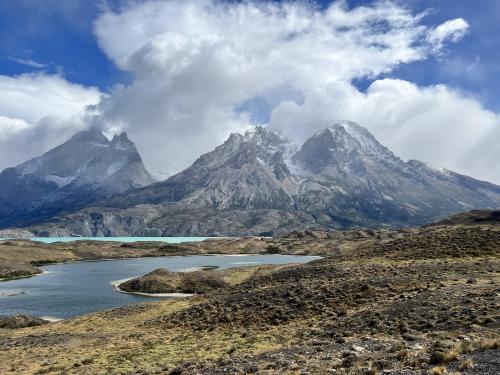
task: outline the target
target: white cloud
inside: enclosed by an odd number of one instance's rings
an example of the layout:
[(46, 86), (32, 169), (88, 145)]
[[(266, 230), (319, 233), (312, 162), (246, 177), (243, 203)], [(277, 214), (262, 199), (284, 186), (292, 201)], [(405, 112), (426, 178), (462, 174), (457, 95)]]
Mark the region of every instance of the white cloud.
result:
[(444, 43), (448, 41), (456, 42), (463, 38), (469, 31), (469, 24), (462, 18), (458, 18), (451, 20), (447, 21), (437, 27), (428, 34), (428, 41), (435, 46), (435, 49), (441, 49)]
[(29, 122), (36, 122), (47, 116), (51, 116), (65, 118), (81, 113), (82, 109), (89, 105), (98, 103), (100, 92), (95, 88), (86, 88), (80, 85), (70, 83), (61, 76), (57, 75), (35, 74), (24, 74), (17, 76), (0, 76), (0, 114), (8, 117), (21, 118)]
[(56, 75), (34, 74), (25, 74), (13, 77), (0, 76), (0, 170), (7, 167), (16, 165), (32, 157), (36, 156), (61, 143), (73, 133), (86, 126), (85, 115), (86, 106), (98, 104), (101, 96), (99, 90), (70, 83), (60, 76)]
[(368, 89), (365, 95), (349, 84), (335, 85), (307, 93), (303, 104), (299, 105), (293, 102), (284, 102), (272, 112), (271, 126), (276, 129), (281, 129), (300, 141), (323, 127), (334, 119), (350, 119), (367, 127), (379, 140), (396, 154), (404, 159), (415, 159), (424, 161), (462, 173), (500, 183), (500, 167), (497, 161), (500, 155), (500, 116), (481, 107), (478, 102), (442, 85), (421, 88), (409, 82), (395, 79), (376, 80)]
[[(107, 7), (95, 23), (95, 33), (101, 48), (116, 65), (132, 74), (132, 84), (115, 87), (97, 106), (92, 121), (112, 132), (126, 129), (136, 143), (149, 168), (156, 171), (175, 172), (187, 166), (202, 153), (215, 147), (232, 131), (241, 131), (251, 126), (251, 115), (242, 111), (247, 103), (266, 101), (272, 109), (270, 126), (301, 140), (337, 119), (352, 119), (370, 128), (380, 141), (405, 158), (416, 158), (475, 176), (500, 182), (498, 166), (498, 114), (487, 111), (475, 100), (444, 86), (419, 87), (409, 82), (388, 79), (375, 81), (365, 94), (352, 85), (352, 80), (367, 77), (373, 79), (402, 65), (441, 54), (448, 44), (459, 41), (470, 30), (467, 22), (460, 18), (431, 26), (424, 25), (425, 14), (415, 14), (398, 2), (380, 1), (374, 5), (349, 9), (345, 1), (337, 1), (325, 10), (318, 9), (313, 2), (266, 3), (261, 1), (227, 2), (211, 0), (171, 0), (167, 1), (132, 1), (115, 13)], [(36, 134), (20, 128), (42, 130), (48, 115), (76, 119), (73, 124), (82, 124), (82, 118), (77, 113), (99, 95), (96, 91), (67, 83), (60, 77), (52, 77), (46, 86), (43, 78), (17, 77), (16, 82), (24, 82), (12, 91), (0, 105), (0, 115), (26, 122), (9, 126), (11, 134)], [(62, 120), (59, 127), (66, 130), (79, 127)], [(15, 98), (19, 95), (24, 98), (24, 104)], [(20, 144), (30, 144), (28, 136)]]
[(31, 125), (25, 121), (21, 119), (11, 118), (4, 116), (0, 116), (0, 142), (7, 141), (12, 137), (30, 128)]
[(491, 127), (489, 131), (484, 134), (482, 139), (474, 144), (468, 152), (464, 154), (457, 164), (461, 166), (464, 171), (468, 174), (500, 185), (500, 116), (497, 115), (496, 125)]
[(16, 58), (16, 57), (9, 56), (8, 59), (12, 61), (16, 62), (22, 65), (24, 65), (35, 68), (40, 69), (49, 67), (49, 65), (38, 62), (31, 59)]
[[(309, 2), (292, 2), (274, 3), (251, 1), (232, 3), (208, 0), (171, 0), (166, 1), (133, 2), (116, 13), (107, 10), (95, 23), (95, 31), (100, 47), (119, 67), (132, 73), (136, 80), (130, 85), (116, 88), (99, 106), (100, 116), (96, 121), (111, 129), (125, 128), (137, 144), (147, 164), (153, 168), (174, 172), (189, 165), (199, 154), (213, 148), (231, 131), (239, 131), (251, 125), (247, 114), (234, 111), (255, 98), (264, 98), (286, 86), (291, 92), (284, 92), (282, 101), (273, 97), (274, 106), (282, 102), (273, 118), (272, 126), (290, 129), (296, 118), (302, 118), (301, 131), (303, 135), (311, 133), (310, 123), (326, 124), (337, 118), (334, 111), (319, 106), (322, 112), (311, 114), (307, 109), (315, 102), (329, 103), (332, 108), (348, 99), (363, 96), (349, 84), (354, 78), (375, 77), (400, 65), (423, 59), (440, 51), (446, 42), (458, 40), (462, 23), (455, 19), (433, 28), (422, 25), (423, 14), (415, 14), (394, 2), (378, 2), (374, 6), (349, 9), (345, 1), (337, 1), (324, 11)], [(292, 102), (284, 102), (292, 93), (307, 100), (302, 106)], [(289, 118), (278, 126), (276, 117)]]

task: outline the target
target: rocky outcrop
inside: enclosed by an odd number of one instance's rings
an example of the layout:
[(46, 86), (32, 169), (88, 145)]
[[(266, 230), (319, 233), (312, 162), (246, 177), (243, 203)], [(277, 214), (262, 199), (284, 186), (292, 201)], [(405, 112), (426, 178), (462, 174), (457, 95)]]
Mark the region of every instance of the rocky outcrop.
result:
[(465, 225), (488, 224), (496, 224), (500, 223), (500, 210), (489, 211), (485, 210), (475, 210), (477, 211), (472, 211), (458, 214), (451, 217), (438, 222), (432, 225)]
[(12, 315), (14, 316), (0, 317), (0, 329), (15, 329), (38, 326), (50, 323), (49, 321), (41, 318), (24, 315)]
[(0, 279), (13, 279), (27, 277), (43, 272), (38, 268), (31, 265), (31, 264), (20, 261), (16, 261), (4, 260), (0, 259)]
[(158, 269), (141, 277), (130, 280), (119, 285), (119, 289), (126, 292), (136, 293), (159, 294), (181, 293), (186, 294), (201, 294), (228, 286), (224, 280), (218, 273), (207, 271), (185, 272), (171, 272), (165, 269)]

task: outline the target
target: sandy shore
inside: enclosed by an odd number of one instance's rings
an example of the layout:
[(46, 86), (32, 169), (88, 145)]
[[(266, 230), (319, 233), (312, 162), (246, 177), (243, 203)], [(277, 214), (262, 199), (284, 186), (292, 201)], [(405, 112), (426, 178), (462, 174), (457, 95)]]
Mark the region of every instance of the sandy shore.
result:
[(21, 290), (6, 290), (4, 291), (0, 291), (0, 296), (8, 296), (6, 297), (14, 296), (18, 295), (25, 294), (25, 291)]
[(64, 320), (65, 319), (54, 317), (47, 316), (44, 316), (40, 317), (40, 318), (50, 322), (50, 323), (54, 323), (59, 322)]
[(184, 272), (182, 273), (190, 272), (194, 272), (206, 270), (214, 270), (220, 268), (219, 266), (193, 266), (195, 267), (186, 268), (176, 272)]
[(115, 291), (120, 293), (136, 295), (149, 297), (160, 298), (178, 298), (189, 297), (194, 296), (194, 294), (180, 293), (151, 293), (133, 292), (129, 292), (125, 291), (120, 288), (120, 285), (126, 282), (135, 278), (136, 277), (132, 277), (130, 278), (113, 281), (111, 283), (112, 286)]

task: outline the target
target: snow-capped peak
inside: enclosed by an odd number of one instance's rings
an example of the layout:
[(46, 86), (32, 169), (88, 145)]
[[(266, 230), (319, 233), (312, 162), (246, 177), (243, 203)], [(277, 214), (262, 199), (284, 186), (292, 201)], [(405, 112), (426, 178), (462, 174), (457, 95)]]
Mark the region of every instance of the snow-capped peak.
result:
[[(33, 175), (56, 184), (60, 187), (70, 184), (98, 187), (106, 185), (109, 178), (126, 167), (138, 163), (142, 164), (140, 156), (137, 152), (134, 143), (130, 141), (125, 133), (115, 136), (112, 141), (108, 140), (99, 129), (94, 127), (77, 133), (70, 138), (67, 142), (49, 151), (43, 155), (20, 165), (15, 169), (22, 175)], [(147, 185), (154, 180), (145, 177), (143, 185)], [(114, 187), (108, 187), (113, 191)], [(148, 172), (142, 174), (146, 176)]]
[(257, 144), (270, 144), (289, 143), (289, 140), (285, 137), (263, 126), (257, 125), (251, 129), (247, 130), (244, 135), (245, 141), (249, 142), (253, 142)]
[(380, 144), (370, 132), (365, 128), (351, 121), (341, 121), (330, 125), (327, 129), (332, 135), (335, 140), (342, 141), (344, 147), (351, 149), (356, 149), (366, 154), (376, 155), (381, 153), (385, 154), (388, 150)]

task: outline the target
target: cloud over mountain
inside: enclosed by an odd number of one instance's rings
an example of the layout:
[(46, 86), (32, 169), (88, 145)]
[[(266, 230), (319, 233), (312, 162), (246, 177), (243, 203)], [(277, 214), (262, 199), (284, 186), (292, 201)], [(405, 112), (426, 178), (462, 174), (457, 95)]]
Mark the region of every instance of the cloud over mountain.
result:
[(25, 74), (13, 77), (5, 76), (0, 76), (0, 169), (18, 164), (38, 155), (63, 142), (78, 129), (85, 127), (85, 112), (87, 107), (98, 103), (102, 95), (98, 89), (70, 83), (63, 76), (38, 73), (40, 74)]
[[(471, 27), (464, 18), (450, 19), (440, 24), (428, 25), (425, 13), (418, 14), (396, 1), (386, 1), (350, 8), (347, 1), (336, 1), (324, 9), (311, 2), (267, 2), (257, 1), (229, 2), (210, 0), (171, 0), (165, 1), (124, 2), (121, 7), (105, 8), (94, 24), (95, 35), (102, 50), (119, 68), (131, 74), (131, 83), (117, 86), (92, 109), (91, 122), (112, 133), (126, 130), (136, 142), (147, 166), (153, 171), (176, 172), (187, 166), (200, 154), (208, 151), (225, 139), (230, 132), (240, 132), (259, 122), (268, 122), (271, 129), (284, 131), (300, 142), (335, 120), (348, 119), (370, 125), (370, 129), (381, 141), (403, 157), (418, 159), (499, 183), (498, 146), (500, 123), (498, 114), (485, 110), (478, 101), (455, 89), (441, 85), (422, 87), (396, 78), (382, 79), (400, 66), (446, 54), (447, 49), (468, 35)], [(5, 128), (4, 134), (31, 121), (23, 116), (14, 117), (18, 123)], [(373, 81), (366, 91), (362, 91), (353, 83), (360, 80)], [(59, 134), (67, 127), (53, 126), (46, 131)], [(93, 99), (81, 104), (96, 104)], [(8, 136), (16, 142), (16, 136)]]
[[(369, 129), (393, 151), (405, 159), (416, 159), (426, 161), (436, 166), (444, 167), (482, 179), (500, 183), (500, 167), (496, 161), (500, 155), (500, 115), (483, 109), (477, 101), (443, 85), (432, 86), (421, 88), (410, 82), (394, 79), (381, 79), (371, 84), (365, 93), (359, 92), (350, 85), (335, 85), (322, 92), (308, 95), (302, 105), (289, 102), (283, 103), (272, 112), (271, 127), (277, 129), (288, 128), (291, 135), (298, 139), (302, 139), (320, 128), (332, 118), (350, 119), (357, 122), (367, 124)], [(303, 126), (310, 123), (308, 128)]]
[[(373, 125), (371, 129), (384, 142), (407, 158), (418, 158), (480, 177), (499, 181), (494, 174), (463, 162), (464, 157), (477, 158), (470, 150), (478, 145), (485, 134), (499, 127), (497, 115), (482, 109), (478, 102), (444, 86), (419, 87), (409, 82), (388, 79), (375, 81), (364, 94), (351, 83), (354, 79), (374, 78), (399, 66), (443, 53), (448, 43), (457, 42), (468, 33), (469, 26), (463, 18), (453, 19), (432, 27), (424, 25), (425, 14), (415, 14), (394, 2), (387, 1), (350, 9), (344, 1), (335, 2), (325, 10), (304, 2), (265, 3), (259, 2), (227, 3), (211, 1), (175, 1), (135, 3), (116, 13), (105, 12), (94, 25), (101, 48), (119, 67), (132, 73), (136, 79), (131, 85), (119, 87), (99, 105), (102, 116), (98, 120), (107, 126), (127, 129), (138, 142), (147, 164), (162, 166), (175, 172), (196, 158), (193, 149), (203, 153), (218, 143), (230, 131), (239, 131), (251, 125), (251, 118), (262, 117), (252, 111), (269, 111), (270, 126), (276, 130), (284, 130), (300, 141), (335, 119), (349, 119)], [(265, 103), (247, 111), (247, 103)], [(184, 147), (187, 138), (191, 147)]]

